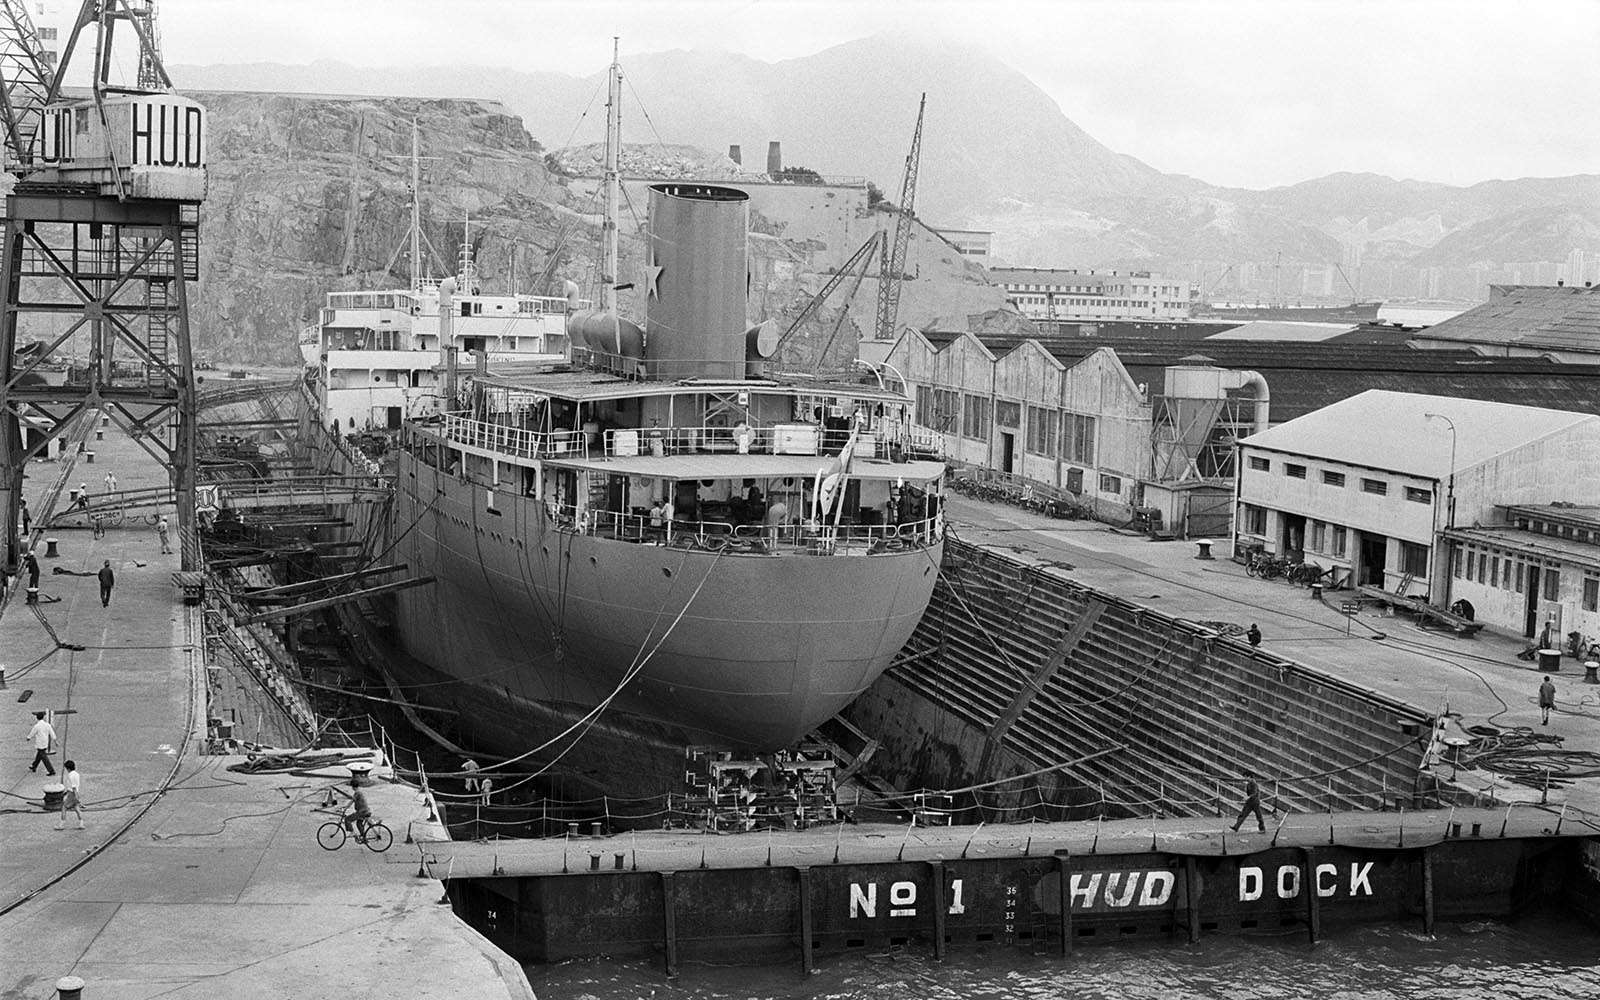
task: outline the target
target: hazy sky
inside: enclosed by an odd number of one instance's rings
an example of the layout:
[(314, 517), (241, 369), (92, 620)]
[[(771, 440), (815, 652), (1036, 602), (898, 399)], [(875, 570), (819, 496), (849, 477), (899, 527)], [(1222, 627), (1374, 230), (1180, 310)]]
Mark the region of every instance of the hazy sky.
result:
[(1265, 188), (1345, 169), (1464, 184), (1494, 178), (1600, 173), (1600, 0), (1415, 0), (1262, 0), (959, 0), (632, 0), (628, 2), (538, 0), (160, 0), (164, 55), (172, 63), (305, 62), (326, 58), (363, 66), (470, 64), (588, 74), (608, 62), (611, 35), (621, 34), (625, 54), (684, 48), (729, 50), (772, 61), (808, 55), (844, 41), (888, 31), (925, 31), (982, 46), (1036, 82), (1089, 134), (1164, 171), (1187, 173), (1217, 184)]

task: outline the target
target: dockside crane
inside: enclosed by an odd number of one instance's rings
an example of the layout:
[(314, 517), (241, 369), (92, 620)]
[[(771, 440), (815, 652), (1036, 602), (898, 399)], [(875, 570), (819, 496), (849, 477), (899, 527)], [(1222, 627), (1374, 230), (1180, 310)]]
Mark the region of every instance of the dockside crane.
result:
[[(806, 304), (779, 337), (773, 349), (775, 353), (798, 334), (803, 325), (813, 316), (824, 302), (853, 274), (854, 280), (845, 298), (846, 306), (853, 299), (868, 271), (873, 255), (879, 252), (883, 237), (882, 231), (874, 231), (867, 241), (848, 258)], [(827, 340), (815, 358), (812, 367), (815, 372), (822, 368), (828, 351), (832, 348), (848, 314), (846, 310), (839, 316)]]
[[(0, 517), (5, 518), (3, 566), (13, 572), (21, 555), (16, 528), (25, 463), (98, 412), (104, 413), (169, 470), (174, 484), (183, 569), (199, 568), (194, 530), (195, 392), (187, 303), (189, 283), (198, 280), (198, 211), (206, 190), (205, 108), (174, 93), (156, 47), (153, 0), (84, 0), (58, 66), (50, 67), (22, 0), (0, 0), (0, 62), (7, 169), (18, 178), (3, 219), (3, 267), (0, 271)], [(74, 53), (93, 39), (92, 95), (88, 100), (64, 96), (61, 88)], [(17, 355), (19, 324), (28, 315), (46, 347)], [(53, 362), (69, 372), (63, 385), (46, 384), (38, 369)], [(138, 65), (138, 80), (128, 85), (112, 80), (113, 66)], [(87, 345), (87, 366), (69, 352)], [(137, 61), (127, 58), (128, 41), (138, 46)]]
[(914, 202), (919, 166), (926, 98), (925, 91), (921, 97), (916, 125), (906, 162), (892, 240), (886, 242), (880, 269), (878, 303), (874, 339), (885, 346), (895, 339), (895, 328), (914, 214)]

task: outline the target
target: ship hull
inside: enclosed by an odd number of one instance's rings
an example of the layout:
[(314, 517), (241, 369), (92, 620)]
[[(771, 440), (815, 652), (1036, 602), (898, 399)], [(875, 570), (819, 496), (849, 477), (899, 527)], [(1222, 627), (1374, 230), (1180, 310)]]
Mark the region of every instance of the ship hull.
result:
[(491, 513), (487, 491), (403, 455), (391, 527), (399, 560), (434, 583), (399, 593), (394, 635), (407, 654), (427, 667), (413, 669), (420, 699), (452, 708), (476, 744), (508, 754), (524, 753), (576, 726), (590, 747), (568, 751), (569, 735), (534, 756), (592, 761), (595, 746), (623, 743), (630, 757), (681, 758), (684, 746), (705, 745), (758, 753), (792, 745), (859, 695), (883, 672), (910, 636), (927, 605), (942, 554), (939, 546), (868, 555), (764, 555), (689, 549), (589, 536), (552, 524), (537, 500), (498, 493)]

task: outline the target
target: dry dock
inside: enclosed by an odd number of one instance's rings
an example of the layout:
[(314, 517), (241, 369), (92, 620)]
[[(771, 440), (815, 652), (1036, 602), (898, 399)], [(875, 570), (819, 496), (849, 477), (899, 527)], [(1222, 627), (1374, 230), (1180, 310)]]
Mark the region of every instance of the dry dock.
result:
[[(54, 530), (59, 557), (42, 560), (40, 619), (17, 593), (0, 616), (0, 653), (8, 669), (0, 758), (0, 845), (0, 997), (49, 998), (61, 976), (82, 978), (85, 997), (309, 998), (391, 994), (421, 997), (532, 997), (520, 968), (439, 904), (439, 883), (415, 877), (419, 855), (403, 838), (414, 821), (426, 830), (427, 805), (415, 790), (381, 780), (369, 792), (376, 812), (397, 831), (394, 847), (380, 856), (353, 843), (329, 853), (314, 842), (327, 778), (286, 774), (246, 776), (227, 771), (231, 758), (200, 755), (199, 737), (204, 735), (199, 609), (184, 607), (170, 578), (179, 557), (161, 554), (153, 526), (142, 522), (109, 528), (98, 540), (82, 529)], [(36, 709), (54, 710), (61, 748), (52, 760), (75, 759), (82, 776), (87, 829), (54, 829), (57, 816), (40, 810), (46, 776), (27, 770), (33, 754), (23, 741)], [(123, 490), (164, 484), (165, 472), (113, 427), (99, 440), (88, 434), (94, 464), (82, 458), (65, 481), (101, 493), (109, 469)], [(41, 513), (61, 470), (50, 462), (30, 465), (30, 507)], [(109, 559), (117, 575), (111, 605), (102, 609), (93, 572)]]

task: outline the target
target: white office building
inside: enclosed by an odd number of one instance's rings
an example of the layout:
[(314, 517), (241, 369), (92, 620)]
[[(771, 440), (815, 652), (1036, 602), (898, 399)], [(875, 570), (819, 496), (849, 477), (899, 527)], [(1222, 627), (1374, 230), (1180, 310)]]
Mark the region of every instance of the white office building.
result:
[[(1507, 507), (1559, 503), (1593, 503), (1600, 495), (1600, 416), (1468, 399), (1371, 390), (1239, 441), (1234, 551), (1254, 548), (1335, 568), (1335, 582), (1377, 585), (1445, 605), (1452, 603), (1450, 554), (1464, 530), (1505, 524)], [(1521, 614), (1497, 613), (1485, 623), (1522, 632), (1526, 624)]]

